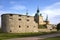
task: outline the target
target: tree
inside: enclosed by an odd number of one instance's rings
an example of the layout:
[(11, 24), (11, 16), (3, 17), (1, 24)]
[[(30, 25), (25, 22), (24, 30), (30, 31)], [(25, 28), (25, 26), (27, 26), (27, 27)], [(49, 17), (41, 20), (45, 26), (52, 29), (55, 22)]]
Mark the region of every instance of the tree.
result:
[(57, 31), (59, 31), (60, 29), (60, 23), (58, 23), (57, 26)]

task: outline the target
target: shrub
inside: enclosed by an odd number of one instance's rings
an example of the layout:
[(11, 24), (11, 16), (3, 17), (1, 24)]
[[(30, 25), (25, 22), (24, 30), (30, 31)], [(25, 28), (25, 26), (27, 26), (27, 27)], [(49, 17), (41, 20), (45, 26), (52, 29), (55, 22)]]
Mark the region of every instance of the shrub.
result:
[(46, 25), (39, 25), (38, 28), (41, 29), (47, 28)]
[(60, 29), (60, 23), (58, 23), (57, 26), (57, 31), (59, 31)]

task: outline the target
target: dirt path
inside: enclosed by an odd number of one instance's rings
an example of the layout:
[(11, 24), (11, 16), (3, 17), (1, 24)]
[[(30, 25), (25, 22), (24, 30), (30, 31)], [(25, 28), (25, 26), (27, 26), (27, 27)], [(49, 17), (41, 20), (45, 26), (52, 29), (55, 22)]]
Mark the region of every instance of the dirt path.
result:
[(40, 36), (31, 37), (19, 38), (7, 39), (8, 40), (36, 40), (43, 39), (47, 38), (52, 37), (60, 36), (60, 33), (55, 33), (53, 34), (42, 35)]

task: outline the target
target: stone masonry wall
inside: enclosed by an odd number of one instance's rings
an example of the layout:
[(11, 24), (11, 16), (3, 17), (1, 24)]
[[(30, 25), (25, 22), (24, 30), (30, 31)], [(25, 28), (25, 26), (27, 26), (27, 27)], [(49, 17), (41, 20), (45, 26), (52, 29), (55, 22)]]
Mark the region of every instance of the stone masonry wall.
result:
[(14, 33), (18, 33), (31, 32), (38, 32), (38, 24), (34, 21), (34, 17), (32, 16), (21, 15), (15, 14), (4, 14), (0, 17), (2, 18), (2, 23), (1, 21), (2, 25), (2, 30), (3, 32)]

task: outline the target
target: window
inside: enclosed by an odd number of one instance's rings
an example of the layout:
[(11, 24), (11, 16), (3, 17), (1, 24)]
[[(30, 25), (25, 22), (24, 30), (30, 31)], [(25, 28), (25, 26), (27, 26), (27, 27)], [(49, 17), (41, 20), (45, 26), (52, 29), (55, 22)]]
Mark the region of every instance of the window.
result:
[(21, 20), (20, 18), (19, 21)]
[(52, 30), (51, 28), (50, 30)]
[(19, 24), (19, 29), (21, 27)]
[(10, 16), (13, 16), (13, 14), (10, 14)]
[(34, 20), (36, 20), (35, 18)]
[(29, 28), (29, 26), (26, 27)]
[(12, 19), (11, 17), (10, 19)]
[(18, 16), (21, 17), (21, 15)]
[(28, 15), (27, 17), (29, 17)]
[(26, 20), (29, 21), (29, 19)]
[(35, 27), (35, 26), (34, 25), (34, 27)]
[(10, 32), (12, 32), (11, 29)]

